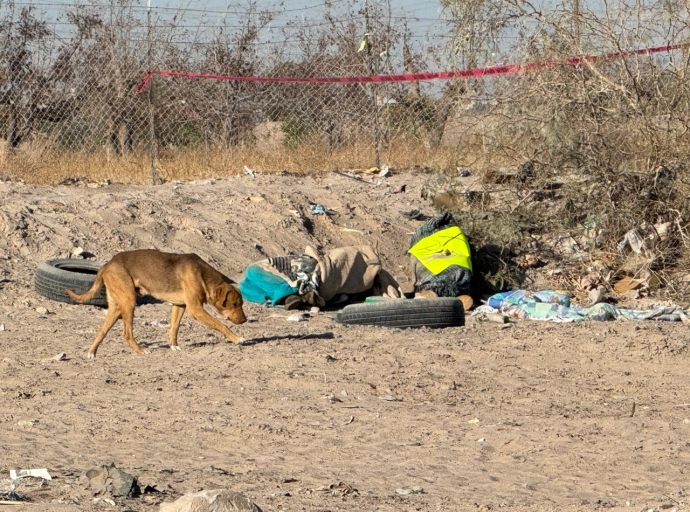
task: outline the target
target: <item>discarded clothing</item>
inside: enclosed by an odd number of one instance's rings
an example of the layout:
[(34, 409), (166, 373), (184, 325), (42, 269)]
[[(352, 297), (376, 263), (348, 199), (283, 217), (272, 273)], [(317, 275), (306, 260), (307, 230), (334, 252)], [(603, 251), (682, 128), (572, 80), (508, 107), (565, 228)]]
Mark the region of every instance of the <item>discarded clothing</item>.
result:
[(355, 294), (369, 291), (394, 298), (402, 297), (403, 293), (395, 279), (383, 269), (377, 252), (372, 245), (338, 248), (321, 255), (314, 247), (307, 247), (301, 257), (279, 257), (266, 259), (249, 265), (239, 286), (244, 299), (251, 302), (277, 304), (287, 297), (293, 295), (299, 295), (306, 304), (322, 307), (333, 298), (342, 294)]
[(240, 291), (244, 299), (250, 302), (263, 303), (269, 302), (274, 306), (286, 297), (295, 294), (305, 295), (318, 289), (320, 282), (320, 267), (315, 259), (306, 255), (299, 257), (284, 257), (270, 258), (252, 264), (247, 267), (243, 280), (239, 284)]
[(516, 319), (527, 319), (540, 321), (571, 322), (591, 320), (600, 321), (620, 319), (635, 320), (654, 320), (690, 322), (689, 313), (678, 306), (655, 306), (645, 310), (640, 310), (620, 308), (608, 303), (599, 303), (589, 307), (571, 305), (569, 296), (562, 292), (547, 290), (533, 293), (523, 290), (505, 292), (491, 296), (485, 305), (481, 306), (475, 310), (477, 314), (495, 313), (499, 312)]
[(432, 218), (415, 231), (411, 239), (409, 252), (415, 277), (414, 292), (418, 293), (425, 290), (433, 291), (438, 297), (456, 297), (464, 294), (468, 294), (472, 277), (472, 266), (470, 246), (460, 228), (455, 223), (452, 214), (446, 212)]

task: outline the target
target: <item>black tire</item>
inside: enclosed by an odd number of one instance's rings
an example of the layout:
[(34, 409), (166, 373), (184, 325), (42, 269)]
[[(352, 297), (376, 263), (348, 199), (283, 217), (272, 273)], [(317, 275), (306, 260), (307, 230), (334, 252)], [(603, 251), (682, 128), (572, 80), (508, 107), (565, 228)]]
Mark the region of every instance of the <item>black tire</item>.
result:
[(349, 305), (336, 315), (335, 320), (340, 323), (351, 325), (373, 325), (400, 328), (409, 328), (426, 327), (437, 328), (457, 326), (463, 326), (465, 321), (463, 304), (457, 298), (443, 298), (423, 299), (407, 299), (385, 300), (378, 302)]
[[(68, 259), (52, 259), (41, 263), (36, 270), (34, 282), (36, 292), (45, 297), (52, 300), (74, 304), (75, 303), (64, 290), (69, 288), (78, 294), (82, 294), (89, 290), (95, 281), (95, 276), (99, 269), (104, 263), (86, 260)], [(104, 286), (100, 291), (90, 300), (82, 304), (107, 307), (107, 300)]]

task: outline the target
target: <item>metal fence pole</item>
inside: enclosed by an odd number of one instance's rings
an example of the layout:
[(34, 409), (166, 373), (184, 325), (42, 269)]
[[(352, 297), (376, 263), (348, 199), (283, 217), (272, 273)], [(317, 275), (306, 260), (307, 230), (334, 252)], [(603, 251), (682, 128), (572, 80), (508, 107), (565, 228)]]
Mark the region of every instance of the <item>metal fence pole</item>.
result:
[[(380, 167), (381, 137), (381, 133), (379, 115), (379, 104), (376, 84), (371, 83), (370, 86), (371, 94), (373, 98), (374, 112), (374, 125), (373, 123), (374, 137), (375, 166)], [(369, 14), (369, 2), (366, 0), (365, 5), (365, 19), (366, 41), (367, 61), (369, 73), (370, 75), (374, 75), (378, 70), (378, 66), (374, 66), (370, 42), (371, 40), (371, 30)]]
[[(151, 181), (153, 185), (158, 185), (160, 182), (156, 166), (157, 156), (157, 144), (155, 128), (154, 95), (154, 76), (152, 75), (149, 83), (148, 90), (149, 126), (151, 144), (149, 152)], [(152, 71), (152, 37), (151, 14), (151, 0), (147, 0), (147, 30), (148, 48), (147, 59), (148, 70)]]

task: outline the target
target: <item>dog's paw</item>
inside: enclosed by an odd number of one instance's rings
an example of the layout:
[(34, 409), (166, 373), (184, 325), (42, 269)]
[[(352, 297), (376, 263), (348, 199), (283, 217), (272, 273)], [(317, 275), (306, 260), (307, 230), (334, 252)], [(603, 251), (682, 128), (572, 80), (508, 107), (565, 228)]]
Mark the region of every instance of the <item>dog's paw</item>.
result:
[(171, 345), (170, 348), (173, 351), (182, 351), (182, 348), (180, 346), (174, 345), (176, 346)]
[(95, 359), (96, 355), (93, 353), (88, 353), (87, 358), (88, 359)]
[(236, 344), (241, 345), (242, 345), (248, 340), (245, 338), (241, 337), (237, 340)]

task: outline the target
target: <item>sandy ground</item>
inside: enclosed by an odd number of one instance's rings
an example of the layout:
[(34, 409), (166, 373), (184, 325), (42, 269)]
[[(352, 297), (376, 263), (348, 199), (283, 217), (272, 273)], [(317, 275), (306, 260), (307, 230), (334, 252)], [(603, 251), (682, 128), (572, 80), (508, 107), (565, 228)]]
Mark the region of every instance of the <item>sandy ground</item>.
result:
[[(398, 174), (376, 187), (332, 174), (319, 177), (244, 176), (216, 181), (159, 186), (46, 187), (0, 182), (0, 280), (0, 337), (0, 490), (9, 488), (9, 469), (47, 468), (54, 480), (23, 479), (16, 488), (34, 501), (29, 505), (5, 507), (9, 510), (158, 510), (159, 504), (200, 489), (226, 488), (245, 493), (266, 511), (413, 511), (508, 510), (512, 511), (673, 510), (685, 509), (690, 442), (690, 408), (687, 325), (646, 322), (618, 322), (575, 324), (517, 323), (508, 328), (467, 320), (467, 327), (438, 330), (396, 330), (338, 325), (329, 310), (300, 323), (286, 322), (284, 311), (249, 304), (245, 311), (256, 320), (234, 329), (251, 342), (236, 347), (185, 316), (180, 333), (181, 353), (167, 347), (168, 305), (151, 305), (138, 308), (134, 333), (153, 353), (136, 358), (114, 328), (93, 360), (85, 360), (85, 352), (105, 314), (100, 308), (68, 305), (44, 299), (32, 290), (35, 265), (79, 246), (105, 261), (121, 249), (150, 247), (196, 252), (235, 278), (249, 262), (318, 244), (329, 247), (379, 239), (387, 268), (409, 289), (410, 274), (405, 256), (409, 235), (420, 223), (404, 219), (401, 212), (417, 207), (433, 213), (418, 197), (422, 176)], [(87, 490), (81, 477), (89, 468), (112, 462), (151, 488), (141, 498), (104, 501)], [(337, 213), (328, 218), (309, 214), (308, 202), (324, 203)], [(401, 496), (396, 490), (423, 487), (421, 494)], [(391, 193), (405, 182), (407, 193)], [(64, 351), (66, 360), (52, 359)]]

